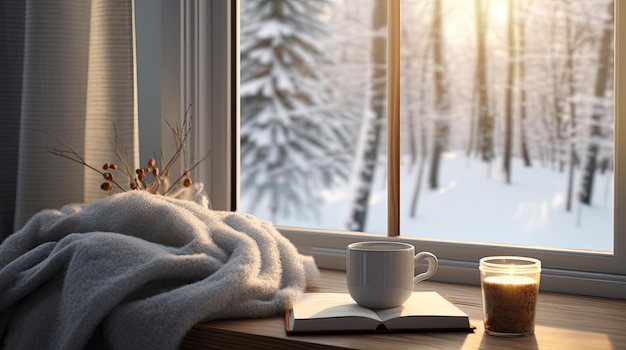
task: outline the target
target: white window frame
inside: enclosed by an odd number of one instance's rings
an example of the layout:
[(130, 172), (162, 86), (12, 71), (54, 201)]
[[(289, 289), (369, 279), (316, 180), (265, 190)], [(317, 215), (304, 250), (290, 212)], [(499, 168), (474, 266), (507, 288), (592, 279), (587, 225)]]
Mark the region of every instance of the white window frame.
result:
[[(182, 0), (180, 16), (184, 34), (181, 38), (180, 62), (185, 62), (181, 71), (182, 101), (194, 96), (194, 115), (199, 116), (193, 150), (212, 148), (210, 160), (200, 167), (199, 174), (216, 209), (238, 210), (238, 150), (239, 100), (238, 96), (239, 76), (239, 0)], [(576, 250), (560, 250), (500, 244), (471, 243), (448, 240), (401, 236), (391, 237), (377, 234), (285, 227), (279, 227), (280, 231), (297, 246), (301, 253), (314, 256), (319, 267), (345, 270), (345, 247), (350, 243), (363, 240), (397, 240), (415, 245), (417, 249), (431, 251), (439, 257), (439, 269), (433, 280), (466, 284), (479, 284), (478, 262), (481, 257), (492, 255), (516, 255), (531, 256), (541, 260), (543, 267), (541, 282), (541, 290), (626, 299), (626, 215), (618, 215), (626, 212), (626, 156), (615, 159), (614, 232), (614, 254)], [(626, 42), (626, 3), (616, 0), (615, 33), (615, 114), (616, 153), (626, 155)]]
[(166, 153), (176, 148), (168, 124), (175, 125), (181, 122), (191, 102), (190, 113), (194, 123), (189, 149), (191, 159), (199, 159), (210, 149), (211, 155), (194, 171), (193, 178), (202, 180), (215, 209), (233, 210), (237, 208), (235, 201), (239, 197), (232, 179), (228, 174), (237, 174), (238, 158), (236, 153), (237, 127), (232, 118), (238, 109), (238, 74), (230, 74), (237, 71), (230, 59), (236, 56), (236, 47), (230, 47), (230, 27), (236, 25), (227, 15), (237, 3), (229, 0), (134, 0), (136, 32), (138, 38), (136, 47), (138, 104), (140, 132), (140, 154), (142, 162), (152, 157), (161, 149)]

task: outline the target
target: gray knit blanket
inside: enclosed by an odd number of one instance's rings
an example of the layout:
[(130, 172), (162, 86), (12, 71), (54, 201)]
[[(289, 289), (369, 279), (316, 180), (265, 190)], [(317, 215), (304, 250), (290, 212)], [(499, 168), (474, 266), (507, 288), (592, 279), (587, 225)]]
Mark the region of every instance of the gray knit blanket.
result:
[(197, 322), (231, 318), (260, 318), (279, 314), (299, 300), (304, 289), (316, 279), (319, 273), (312, 258), (304, 256), (268, 222), (240, 213), (207, 210), (192, 202), (132, 191), (111, 196), (87, 205), (68, 206), (60, 210), (45, 210), (35, 215), (24, 227), (7, 238), (0, 246), (0, 343), (4, 349), (175, 349), (191, 327)]

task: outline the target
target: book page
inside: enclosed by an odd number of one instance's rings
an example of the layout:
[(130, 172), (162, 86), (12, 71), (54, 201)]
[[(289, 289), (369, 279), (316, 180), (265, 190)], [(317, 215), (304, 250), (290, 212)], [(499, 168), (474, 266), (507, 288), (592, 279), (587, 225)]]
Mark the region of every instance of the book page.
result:
[(394, 318), (410, 316), (438, 316), (442, 317), (451, 316), (466, 316), (468, 315), (437, 292), (413, 292), (407, 301), (406, 301), (400, 306), (389, 309), (376, 310), (381, 320), (386, 321)]
[(340, 293), (305, 293), (301, 302), (300, 302), (293, 307), (293, 313), (294, 319), (336, 318), (337, 317), (364, 317), (376, 320), (381, 321), (377, 313), (369, 309), (359, 306), (348, 294)]
[(380, 318), (383, 322), (394, 318), (410, 316), (431, 316), (444, 317), (463, 316), (467, 317), (467, 314), (436, 292), (414, 292), (404, 304), (398, 307), (387, 309), (376, 310)]

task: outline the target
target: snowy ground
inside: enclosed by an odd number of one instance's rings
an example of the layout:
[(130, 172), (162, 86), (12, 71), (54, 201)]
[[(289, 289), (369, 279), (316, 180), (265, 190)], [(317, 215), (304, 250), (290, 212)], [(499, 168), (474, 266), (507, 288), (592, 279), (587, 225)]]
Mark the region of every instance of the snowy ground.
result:
[[(613, 251), (613, 198), (612, 173), (596, 176), (593, 206), (580, 206), (575, 202), (572, 212), (565, 212), (566, 174), (537, 165), (526, 169), (516, 159), (513, 164), (512, 185), (501, 182), (501, 162), (494, 162), (491, 169), (481, 161), (452, 153), (447, 153), (441, 165), (441, 188), (433, 192), (423, 185), (419, 199), (416, 218), (409, 218), (410, 203), (415, 184), (416, 170), (403, 169), (401, 181), (401, 235), (458, 240), (528, 245), (578, 249)], [(343, 230), (342, 219), (344, 215), (344, 189), (336, 189), (326, 194), (327, 202), (321, 205), (319, 219), (277, 218), (273, 222), (277, 225)], [(371, 196), (366, 232), (386, 233), (387, 228), (386, 211), (386, 185), (384, 177), (379, 176), (375, 186), (375, 193)], [(269, 213), (263, 205), (254, 215), (271, 221)], [(247, 208), (247, 201), (242, 197), (242, 210)], [(378, 173), (384, 175), (384, 168)]]

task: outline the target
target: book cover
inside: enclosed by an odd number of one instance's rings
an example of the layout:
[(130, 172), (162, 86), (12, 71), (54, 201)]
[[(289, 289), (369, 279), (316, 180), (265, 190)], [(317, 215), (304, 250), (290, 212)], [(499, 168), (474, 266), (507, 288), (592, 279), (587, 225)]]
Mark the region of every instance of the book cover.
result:
[(414, 292), (404, 304), (398, 307), (374, 310), (360, 306), (346, 293), (305, 293), (301, 301), (285, 313), (286, 330), (288, 334), (341, 333), (379, 333), (412, 332), (453, 331), (473, 332), (475, 328), (470, 324), (468, 315), (448, 300), (436, 292)]

